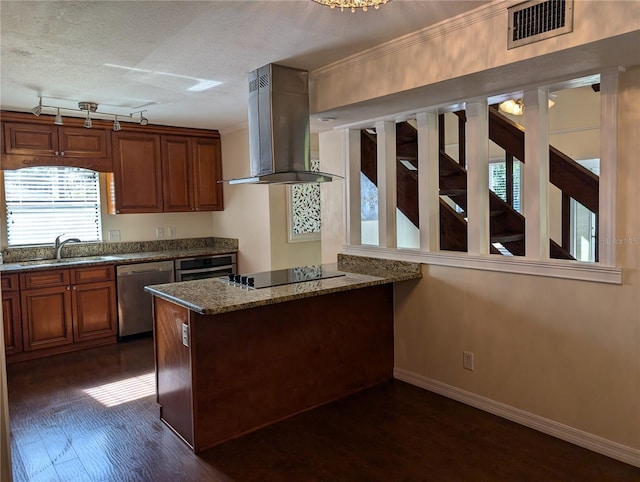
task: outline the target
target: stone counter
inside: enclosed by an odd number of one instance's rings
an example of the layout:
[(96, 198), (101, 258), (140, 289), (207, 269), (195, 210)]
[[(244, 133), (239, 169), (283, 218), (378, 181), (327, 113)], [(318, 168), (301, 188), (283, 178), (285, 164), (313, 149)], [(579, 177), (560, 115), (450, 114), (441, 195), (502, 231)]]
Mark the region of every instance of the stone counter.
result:
[(210, 315), (240, 310), (350, 290), (420, 278), (421, 274), (420, 264), (361, 257), (339, 255), (337, 263), (321, 265), (324, 270), (344, 272), (345, 276), (258, 289), (240, 287), (221, 278), (215, 278), (157, 285), (144, 288), (151, 294), (203, 315)]
[(59, 260), (54, 259), (54, 248), (49, 246), (42, 247), (12, 248), (4, 252), (4, 264), (0, 265), (0, 273), (13, 273), (38, 269), (66, 268), (102, 264), (125, 264), (181, 258), (233, 253), (238, 251), (238, 241), (235, 239), (213, 238), (198, 238), (157, 241), (112, 243), (75, 243), (65, 245), (64, 252), (65, 257)]

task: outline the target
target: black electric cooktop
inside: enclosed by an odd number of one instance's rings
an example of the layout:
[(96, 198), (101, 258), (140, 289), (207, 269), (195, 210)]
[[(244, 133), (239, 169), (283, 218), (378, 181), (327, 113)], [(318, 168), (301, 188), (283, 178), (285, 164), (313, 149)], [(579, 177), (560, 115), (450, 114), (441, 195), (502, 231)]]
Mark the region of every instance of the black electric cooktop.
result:
[(270, 271), (245, 274), (228, 274), (228, 281), (242, 287), (255, 288), (262, 288), (304, 282), (344, 276), (343, 272), (328, 270), (319, 265), (313, 265)]

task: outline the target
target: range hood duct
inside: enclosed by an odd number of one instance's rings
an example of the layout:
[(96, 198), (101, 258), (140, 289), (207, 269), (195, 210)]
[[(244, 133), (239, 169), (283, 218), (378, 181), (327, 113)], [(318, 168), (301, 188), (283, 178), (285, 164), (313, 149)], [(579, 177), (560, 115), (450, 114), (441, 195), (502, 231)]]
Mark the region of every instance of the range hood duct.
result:
[(322, 172), (312, 171), (310, 155), (310, 134), (308, 72), (276, 64), (268, 64), (249, 73), (248, 79), (249, 84), (248, 118), (251, 177), (228, 180), (230, 184), (252, 183), (259, 184), (287, 184), (327, 182), (338, 176)]

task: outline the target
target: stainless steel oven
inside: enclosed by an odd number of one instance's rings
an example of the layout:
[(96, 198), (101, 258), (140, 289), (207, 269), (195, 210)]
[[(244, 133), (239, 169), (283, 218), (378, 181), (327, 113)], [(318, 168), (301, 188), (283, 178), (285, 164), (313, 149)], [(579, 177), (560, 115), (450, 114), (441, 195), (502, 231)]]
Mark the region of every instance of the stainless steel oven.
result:
[(175, 259), (175, 281), (184, 281), (224, 276), (233, 273), (237, 272), (237, 260), (235, 252), (230, 254), (203, 256)]

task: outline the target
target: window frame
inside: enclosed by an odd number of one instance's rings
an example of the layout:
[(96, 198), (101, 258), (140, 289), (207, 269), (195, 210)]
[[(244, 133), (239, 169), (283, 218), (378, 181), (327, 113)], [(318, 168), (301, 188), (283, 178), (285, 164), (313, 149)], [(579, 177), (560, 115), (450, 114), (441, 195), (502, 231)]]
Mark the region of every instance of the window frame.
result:
[[(3, 197), (5, 212), (6, 243), (9, 248), (18, 248), (30, 246), (40, 246), (52, 244), (57, 235), (64, 234), (68, 237), (79, 237), (84, 242), (102, 242), (102, 207), (100, 174), (92, 170), (75, 167), (59, 166), (31, 166), (22, 169), (5, 171), (3, 178)], [(31, 204), (30, 208), (22, 209), (23, 215), (31, 210), (35, 213), (46, 211), (64, 213), (65, 217), (83, 211), (83, 216), (88, 223), (95, 223), (95, 226), (87, 224), (83, 229), (74, 232), (72, 225), (59, 224), (59, 228), (52, 227), (45, 238), (43, 233), (37, 233), (37, 223), (33, 222), (19, 235), (15, 236), (20, 242), (11, 243), (12, 224), (12, 209), (17, 210), (12, 206)], [(13, 201), (11, 194), (7, 195), (9, 189), (11, 189), (12, 177), (33, 169), (45, 170), (47, 172), (29, 174), (39, 187), (40, 199), (36, 196), (20, 195)], [(68, 188), (73, 182), (77, 182), (77, 173), (83, 174), (87, 184), (86, 189), (82, 191), (83, 196), (69, 197), (75, 191)], [(46, 175), (49, 170), (64, 171), (62, 175)], [(50, 194), (54, 192), (58, 193), (57, 197)], [(94, 183), (87, 182), (93, 177)], [(68, 219), (78, 220), (77, 216)], [(48, 179), (54, 180), (47, 184)], [(29, 239), (22, 239), (30, 235)]]
[[(601, 110), (600, 115), (600, 157), (601, 161), (599, 203), (599, 262), (550, 259), (539, 241), (548, 233), (537, 231), (526, 233), (528, 243), (532, 235), (538, 237), (541, 255), (522, 257), (505, 257), (472, 250), (468, 253), (439, 251), (439, 228), (437, 212), (438, 178), (437, 120), (438, 108), (432, 108), (417, 113), (419, 156), (420, 249), (397, 249), (394, 240), (383, 237), (384, 242), (376, 246), (359, 244), (360, 234), (359, 217), (347, 215), (344, 252), (348, 254), (415, 262), (426, 264), (589, 281), (613, 284), (622, 284), (622, 269), (616, 265), (616, 211), (618, 107), (617, 102), (619, 69), (611, 69), (600, 73)], [(346, 166), (347, 213), (354, 213), (360, 200), (355, 195), (360, 189), (355, 189), (360, 180), (353, 175), (360, 172), (359, 142), (356, 134), (359, 130), (347, 128), (343, 137)], [(395, 154), (384, 148), (391, 140), (390, 134), (378, 152), (379, 165), (378, 170), (380, 187), (380, 174), (385, 172), (384, 164), (395, 163)], [(529, 185), (523, 185), (527, 198), (522, 198), (523, 206), (541, 199), (540, 191), (531, 194)], [(480, 125), (471, 125), (467, 141), (473, 143), (474, 135), (483, 131), (483, 115), (476, 116)], [(482, 233), (484, 224), (489, 222), (487, 212), (475, 227), (469, 226), (480, 239), (488, 234)], [(482, 110), (488, 103), (488, 96), (466, 101), (474, 108)], [(390, 220), (385, 218), (388, 210), (380, 205), (379, 212), (381, 227), (388, 225)], [(393, 192), (381, 197), (387, 207), (397, 205)], [(528, 138), (546, 138), (546, 133), (529, 131)], [(528, 98), (539, 96), (540, 89), (530, 88)], [(376, 127), (383, 127), (387, 121), (377, 120)], [(379, 132), (392, 132), (389, 127)]]

